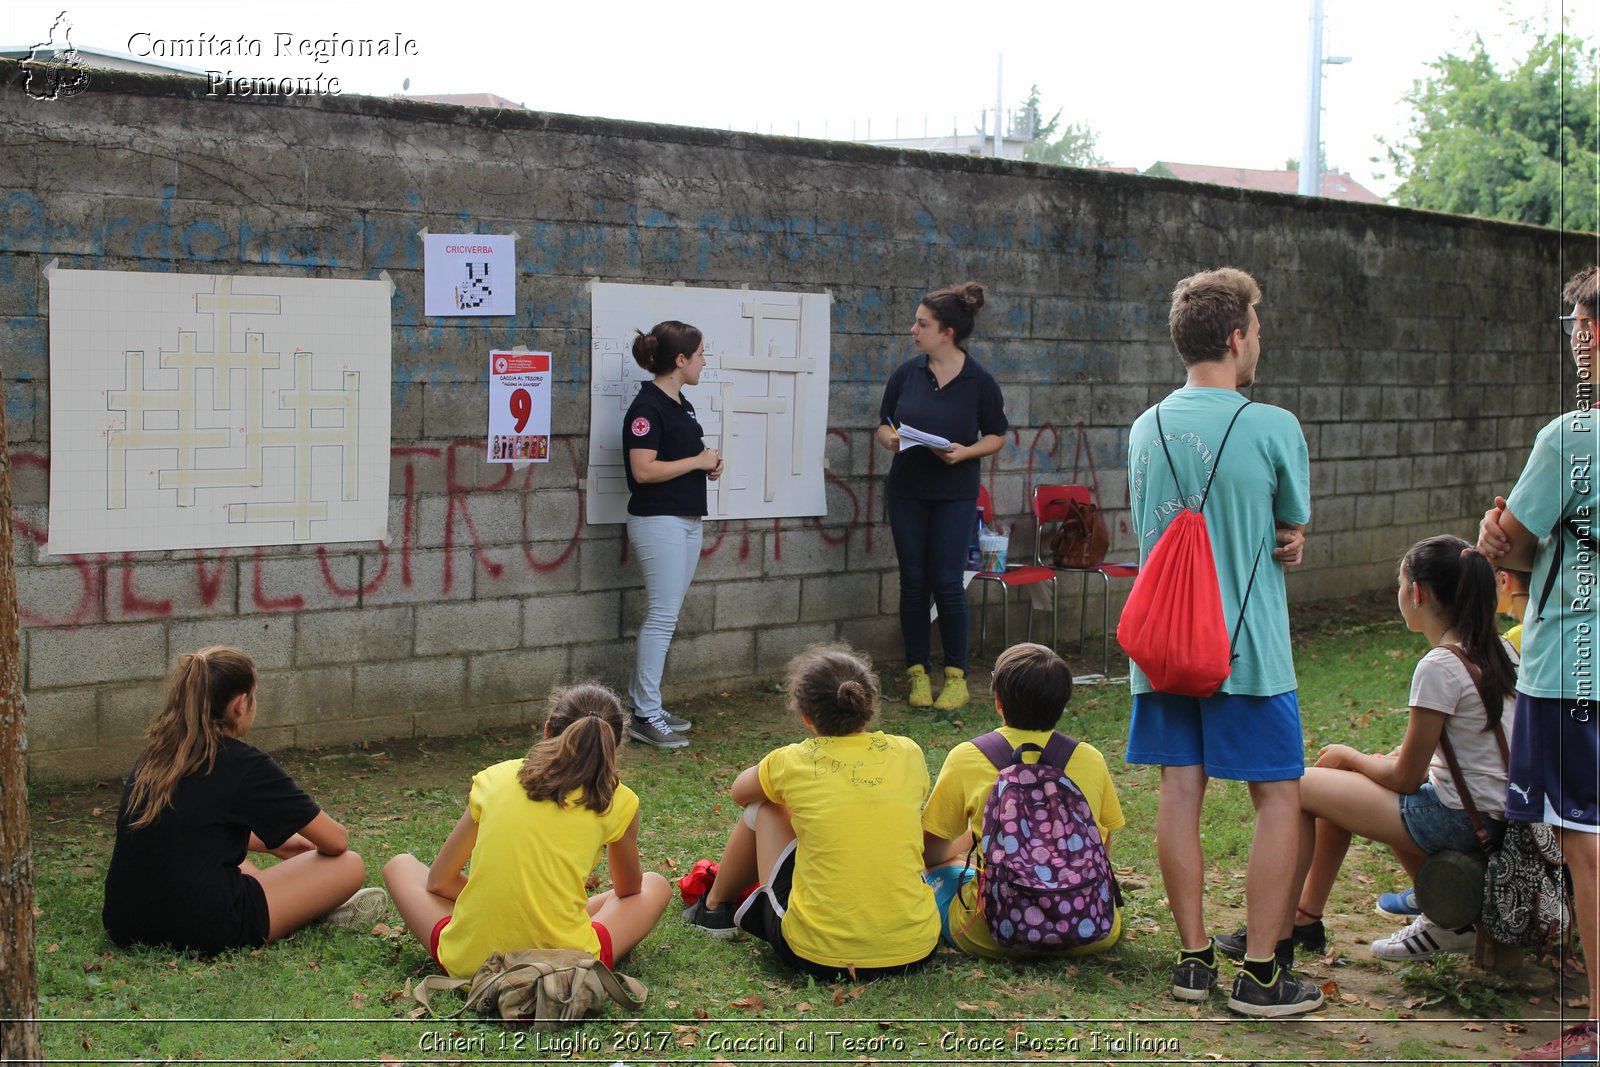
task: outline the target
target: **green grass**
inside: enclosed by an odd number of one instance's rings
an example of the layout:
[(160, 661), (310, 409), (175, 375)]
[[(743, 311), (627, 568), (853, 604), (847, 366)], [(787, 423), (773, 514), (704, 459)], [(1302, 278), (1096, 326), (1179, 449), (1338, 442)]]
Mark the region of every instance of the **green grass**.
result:
[[(674, 908), (622, 968), (651, 987), (647, 1021), (604, 1019), (552, 1036), (505, 1030), (473, 1020), (412, 1020), (407, 986), (435, 968), (394, 917), (376, 934), (309, 928), (268, 949), (206, 959), (164, 951), (111, 949), (100, 927), (101, 882), (111, 843), (118, 782), (36, 791), (32, 802), (44, 1044), (51, 1059), (399, 1060), (578, 1059), (640, 1063), (725, 1059), (746, 1064), (786, 1058), (1031, 1060), (1030, 1052), (1120, 1060), (1191, 1058), (1256, 1046), (1260, 1055), (1340, 1055), (1341, 1028), (1320, 1023), (1219, 1025), (1220, 1000), (1202, 1016), (1167, 997), (1167, 974), (1174, 945), (1155, 858), (1156, 773), (1121, 762), (1130, 698), (1120, 685), (1080, 688), (1062, 725), (1106, 752), (1128, 821), (1111, 850), (1127, 891), (1125, 943), (1107, 955), (1069, 965), (992, 963), (945, 952), (917, 976), (852, 988), (796, 978), (778, 969), (759, 943), (708, 940), (681, 923)], [(373, 874), (399, 850), (430, 859), (463, 806), (470, 774), (526, 749), (529, 733), (506, 730), (482, 736), (284, 753), (280, 761), (346, 826)], [(801, 736), (773, 684), (680, 707), (697, 721), (692, 748), (672, 754), (632, 746), (624, 755), (624, 776), (643, 798), (645, 865), (675, 878), (702, 856), (717, 856), (735, 812), (725, 793), (735, 774), (772, 748)], [(1422, 647), (1378, 606), (1355, 611), (1317, 606), (1297, 617), (1297, 664), (1309, 754), (1335, 739), (1377, 749), (1400, 741), (1409, 675)], [(1247, 791), (1236, 783), (1213, 783), (1203, 826), (1208, 868), (1208, 919), (1228, 930), (1243, 922), (1243, 876), (1252, 830)], [(943, 720), (907, 711), (891, 678), (882, 725), (919, 741), (935, 773), (951, 746), (993, 725), (993, 711), (976, 701), (965, 713)], [(1402, 878), (1383, 849), (1357, 845), (1334, 903), (1369, 912), (1372, 893)], [(1372, 971), (1393, 999), (1406, 996), (1394, 978)]]

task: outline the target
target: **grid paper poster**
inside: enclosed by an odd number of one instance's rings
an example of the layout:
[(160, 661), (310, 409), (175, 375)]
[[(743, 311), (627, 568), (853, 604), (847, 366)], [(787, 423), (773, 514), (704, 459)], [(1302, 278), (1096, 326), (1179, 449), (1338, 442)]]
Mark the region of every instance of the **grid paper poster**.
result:
[(584, 510), (589, 524), (624, 523), (629, 496), (624, 469), (622, 418), (648, 374), (632, 360), (631, 346), (634, 334), (668, 318), (690, 323), (702, 331), (706, 363), (697, 385), (683, 387), (701, 425), (706, 446), (718, 449), (726, 464), (721, 480), (707, 483), (709, 520), (825, 515), (824, 459), (829, 399), (830, 296), (826, 294), (610, 283), (592, 284), (591, 434)]
[(490, 463), (548, 462), (551, 428), (551, 384), (552, 354), (547, 352), (492, 351), (489, 362), (489, 430), (487, 459)]
[(51, 451), (48, 552), (52, 554), (171, 550), (383, 540), (387, 537), (390, 415), (390, 282), (375, 281), (55, 269), (49, 272)]
[(514, 315), (515, 311), (515, 237), (509, 235), (449, 234), (425, 234), (424, 264), (425, 315), (437, 317)]

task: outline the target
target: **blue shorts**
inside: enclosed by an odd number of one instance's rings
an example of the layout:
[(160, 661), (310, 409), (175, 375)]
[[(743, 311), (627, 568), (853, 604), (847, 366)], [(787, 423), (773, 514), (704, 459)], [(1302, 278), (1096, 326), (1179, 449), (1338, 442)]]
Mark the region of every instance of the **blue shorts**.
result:
[[(1432, 782), (1424, 782), (1416, 793), (1399, 795), (1400, 816), (1405, 829), (1420, 851), (1429, 855), (1446, 849), (1475, 852), (1480, 847), (1470, 819), (1464, 810), (1447, 806), (1440, 799)], [(1505, 822), (1485, 815), (1483, 823), (1492, 840), (1498, 841), (1504, 832)]]
[(963, 864), (955, 864), (935, 868), (924, 873), (924, 880), (934, 890), (936, 904), (941, 924), (941, 943), (950, 947), (957, 947), (951, 935), (949, 924), (950, 907), (960, 889), (978, 877), (977, 869)]
[(1507, 819), (1543, 823), (1589, 833), (1600, 833), (1600, 738), (1600, 702), (1534, 697), (1518, 692), (1512, 731), (1506, 812)]
[(1273, 696), (1219, 694), (1205, 699), (1160, 692), (1135, 694), (1126, 757), (1127, 763), (1169, 766), (1202, 766), (1209, 777), (1245, 781), (1276, 781), (1302, 778), (1305, 765), (1304, 745), (1296, 690)]

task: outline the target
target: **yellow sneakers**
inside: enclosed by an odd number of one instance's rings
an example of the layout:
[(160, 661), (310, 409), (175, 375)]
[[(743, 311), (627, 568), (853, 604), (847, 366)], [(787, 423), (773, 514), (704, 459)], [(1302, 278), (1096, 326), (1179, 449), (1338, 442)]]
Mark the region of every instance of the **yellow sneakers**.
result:
[(933, 698), (930, 681), (923, 665), (916, 665), (909, 668), (907, 672), (909, 687), (907, 702), (910, 706), (926, 708), (932, 706)]
[(946, 666), (945, 671), (945, 682), (938, 699), (933, 706), (940, 710), (952, 710), (962, 707), (968, 703), (969, 695), (964, 671), (959, 668)]

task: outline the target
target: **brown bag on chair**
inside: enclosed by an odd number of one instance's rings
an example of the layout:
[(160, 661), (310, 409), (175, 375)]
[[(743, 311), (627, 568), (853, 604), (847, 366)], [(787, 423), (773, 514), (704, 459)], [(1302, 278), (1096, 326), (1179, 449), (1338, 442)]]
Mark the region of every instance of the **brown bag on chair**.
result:
[(1068, 502), (1057, 536), (1053, 558), (1053, 565), (1060, 568), (1083, 569), (1095, 567), (1104, 561), (1110, 544), (1109, 531), (1099, 509), (1091, 502)]

